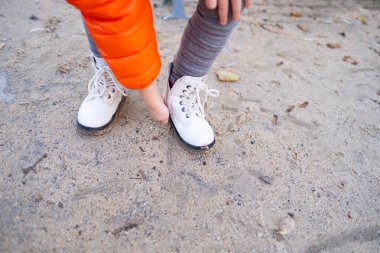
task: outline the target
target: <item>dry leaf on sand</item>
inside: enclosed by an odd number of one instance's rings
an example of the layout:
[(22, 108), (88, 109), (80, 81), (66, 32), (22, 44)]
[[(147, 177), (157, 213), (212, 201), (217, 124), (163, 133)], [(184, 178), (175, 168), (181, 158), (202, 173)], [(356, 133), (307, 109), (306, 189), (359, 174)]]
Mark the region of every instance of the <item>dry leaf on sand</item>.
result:
[(358, 16), (355, 18), (363, 24), (363, 25), (367, 25), (368, 23), (367, 19), (363, 16)]
[(236, 82), (240, 80), (240, 76), (238, 74), (228, 71), (220, 70), (216, 72), (217, 77), (219, 81), (228, 82)]
[(305, 108), (310, 104), (306, 101), (304, 102), (303, 103), (298, 105), (300, 109), (301, 108)]
[(357, 65), (358, 63), (358, 61), (352, 57), (347, 55), (343, 57), (343, 61), (348, 62), (354, 65)]
[(294, 11), (290, 13), (290, 16), (293, 17), (301, 17), (304, 15), (302, 13), (297, 11)]
[(295, 105), (290, 105), (286, 111), (289, 113), (290, 112), (295, 108)]
[(305, 26), (307, 25), (302, 24), (298, 24), (297, 27), (301, 30), (306, 33), (307, 32), (309, 32), (309, 29)]
[(341, 45), (338, 43), (327, 43), (327, 47), (329, 47), (331, 49), (336, 49), (341, 48)]

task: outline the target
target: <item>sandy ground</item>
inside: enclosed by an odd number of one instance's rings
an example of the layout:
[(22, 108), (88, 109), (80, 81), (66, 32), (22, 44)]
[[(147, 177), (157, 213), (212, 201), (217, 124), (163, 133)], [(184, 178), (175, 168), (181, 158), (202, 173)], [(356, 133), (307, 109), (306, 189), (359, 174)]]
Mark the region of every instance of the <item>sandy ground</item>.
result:
[[(109, 133), (96, 137), (80, 135), (75, 128), (76, 112), (87, 91), (87, 83), (92, 75), (88, 48), (79, 13), (62, 0), (2, 0), (0, 4), (0, 137), (0, 252), (373, 252), (380, 252), (380, 6), (379, 0), (299, 1), (284, 0), (276, 1), (256, 0), (254, 9), (246, 13), (224, 51), (216, 61), (209, 75), (209, 86), (220, 90), (220, 97), (209, 101), (207, 110), (209, 118), (217, 133), (217, 145), (206, 153), (191, 153), (179, 143), (170, 127), (157, 124), (150, 120), (142, 102), (135, 92), (130, 93)], [(156, 0), (154, 10), (158, 41), (164, 67), (171, 60), (178, 47), (185, 21), (166, 21), (162, 19), (171, 10)], [(242, 75), (239, 83), (224, 83), (217, 80), (214, 72), (224, 68)], [(197, 1), (186, 1), (186, 12), (191, 15)], [(165, 67), (158, 79), (162, 90), (165, 83)], [(288, 14), (294, 10), (304, 15), (296, 19)], [(326, 43), (339, 43), (340, 48), (330, 49)], [(285, 221), (283, 237), (277, 233)], [(297, 28), (301, 24), (310, 31), (304, 32)]]

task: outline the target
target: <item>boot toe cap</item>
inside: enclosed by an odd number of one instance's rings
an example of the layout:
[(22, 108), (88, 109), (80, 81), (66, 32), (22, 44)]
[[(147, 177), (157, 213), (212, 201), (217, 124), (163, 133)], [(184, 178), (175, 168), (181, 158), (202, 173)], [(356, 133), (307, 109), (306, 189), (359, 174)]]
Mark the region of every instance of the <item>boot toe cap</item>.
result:
[(100, 128), (108, 124), (112, 119), (113, 115), (116, 112), (110, 112), (110, 109), (105, 106), (98, 106), (97, 107), (95, 103), (83, 103), (79, 109), (77, 119), (79, 124), (85, 127), (92, 128)]

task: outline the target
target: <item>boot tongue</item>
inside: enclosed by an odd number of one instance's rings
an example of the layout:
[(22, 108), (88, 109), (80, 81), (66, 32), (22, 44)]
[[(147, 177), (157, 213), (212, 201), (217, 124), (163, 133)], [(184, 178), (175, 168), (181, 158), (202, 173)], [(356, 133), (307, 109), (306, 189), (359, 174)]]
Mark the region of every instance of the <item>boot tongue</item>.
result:
[(204, 81), (204, 77), (199, 77), (185, 76), (185, 77), (188, 81), (188, 83), (192, 85), (195, 88), (201, 83)]
[[(205, 77), (201, 77), (185, 76), (186, 84), (192, 86), (194, 90), (192, 90), (190, 91), (194, 97), (197, 96), (196, 92), (196, 88), (202, 83), (204, 82)], [(192, 113), (196, 113), (196, 115), (199, 115), (200, 113), (199, 104), (198, 106), (199, 101), (194, 99), (190, 105), (190, 109), (194, 112)]]
[[(94, 59), (95, 67), (97, 70), (98, 71), (102, 69), (105, 69), (107, 66), (103, 58), (98, 57), (94, 56)], [(104, 72), (99, 78), (97, 86), (97, 90), (99, 94), (101, 90), (102, 90), (104, 85), (106, 85), (107, 81), (110, 81), (106, 79), (108, 78)], [(109, 76), (108, 79), (110, 79)]]
[(94, 56), (94, 60), (96, 69), (98, 70), (103, 69), (107, 67), (107, 65), (104, 60), (103, 58), (98, 57)]

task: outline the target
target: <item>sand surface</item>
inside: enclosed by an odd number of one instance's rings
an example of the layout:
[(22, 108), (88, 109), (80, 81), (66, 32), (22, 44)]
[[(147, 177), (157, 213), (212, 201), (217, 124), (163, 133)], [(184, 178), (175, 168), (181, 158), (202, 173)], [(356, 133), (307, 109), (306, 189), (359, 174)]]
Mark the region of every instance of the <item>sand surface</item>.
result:
[[(87, 84), (93, 73), (90, 62), (89, 51), (79, 13), (62, 0), (2, 0), (0, 6), (0, 252), (354, 252), (380, 252), (380, 0), (298, 1), (285, 0), (277, 1), (255, 0), (254, 8), (245, 14), (224, 51), (216, 61), (208, 77), (209, 87), (220, 89), (220, 97), (208, 101), (207, 114), (216, 132), (217, 144), (205, 153), (190, 152), (179, 143), (172, 129), (152, 122), (137, 92), (131, 91), (110, 131), (102, 136), (92, 137), (79, 134), (75, 127), (76, 112), (87, 92)], [(154, 12), (158, 43), (164, 66), (158, 79), (161, 91), (165, 85), (167, 65), (177, 51), (186, 20), (163, 21), (171, 9), (154, 0)], [(221, 69), (232, 71), (242, 76), (238, 83), (224, 83), (217, 80), (215, 72)], [(185, 11), (191, 16), (197, 1), (188, 0)], [(302, 12), (302, 17), (290, 17), (290, 12)], [(330, 49), (327, 43), (338, 43), (340, 48)], [(276, 233), (282, 228), (284, 235)]]

